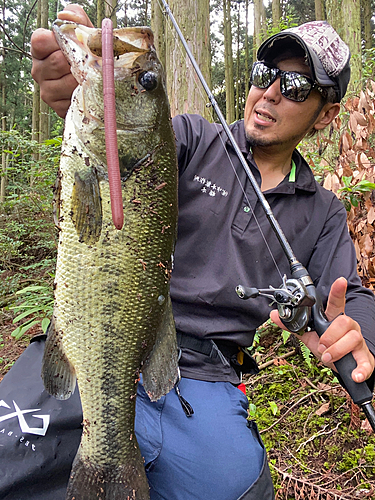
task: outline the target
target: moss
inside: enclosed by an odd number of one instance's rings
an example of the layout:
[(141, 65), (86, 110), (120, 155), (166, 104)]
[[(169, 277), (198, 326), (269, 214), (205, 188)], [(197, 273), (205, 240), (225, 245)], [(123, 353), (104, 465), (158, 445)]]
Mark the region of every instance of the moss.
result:
[(363, 474), (368, 478), (374, 478), (375, 472), (375, 448), (374, 444), (369, 444), (364, 447), (350, 450), (344, 453), (339, 464), (337, 466), (338, 470), (343, 471), (350, 470), (357, 467), (362, 466), (363, 470)]
[(326, 468), (328, 468), (340, 458), (342, 453), (340, 447), (337, 445), (328, 444), (326, 447), (327, 454), (328, 458), (328, 460), (326, 463), (330, 466)]
[[(319, 372), (323, 369), (314, 359), (310, 368), (298, 354), (289, 358), (284, 366), (271, 365), (247, 381), (250, 404), (257, 408), (252, 414), (258, 425), (269, 456), (271, 473), (276, 490), (282, 486), (282, 478), (273, 465), (294, 477), (308, 477), (312, 470), (321, 472), (322, 484), (332, 477), (338, 477), (331, 482), (333, 488), (346, 490), (349, 476), (344, 473), (354, 468), (361, 473), (356, 476), (354, 487), (361, 481), (369, 481), (375, 487), (375, 438), (373, 434), (369, 436), (360, 428), (354, 430), (351, 415), (351, 404), (341, 389), (325, 392), (320, 389), (338, 387), (337, 383), (332, 381), (332, 375), (329, 371)], [(315, 412), (328, 402), (327, 413), (320, 415)], [(274, 416), (270, 405), (271, 401), (277, 405), (278, 411)], [(283, 348), (276, 355), (280, 355), (289, 350), (290, 346)]]

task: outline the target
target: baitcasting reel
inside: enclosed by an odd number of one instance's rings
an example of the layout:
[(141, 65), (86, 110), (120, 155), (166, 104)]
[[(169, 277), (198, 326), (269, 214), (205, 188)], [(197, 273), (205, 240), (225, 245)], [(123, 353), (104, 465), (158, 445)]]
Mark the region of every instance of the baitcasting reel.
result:
[(236, 288), (237, 295), (242, 299), (255, 298), (259, 296), (264, 296), (272, 299), (271, 306), (276, 303), (280, 318), (286, 328), (295, 333), (301, 333), (306, 329), (310, 321), (311, 315), (311, 308), (316, 302), (314, 297), (308, 293), (305, 285), (298, 279), (287, 279), (285, 274), (280, 288), (275, 288), (271, 286), (267, 289), (261, 289), (246, 287), (239, 285)]

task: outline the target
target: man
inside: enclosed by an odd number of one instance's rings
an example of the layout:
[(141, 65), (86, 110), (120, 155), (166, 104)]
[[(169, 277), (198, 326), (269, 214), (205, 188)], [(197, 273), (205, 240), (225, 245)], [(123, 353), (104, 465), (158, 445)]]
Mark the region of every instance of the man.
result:
[[(136, 433), (145, 462), (152, 500), (271, 500), (274, 496), (265, 453), (254, 423), (247, 423), (247, 398), (238, 388), (241, 371), (255, 371), (250, 359), (241, 365), (238, 348), (251, 345), (255, 329), (267, 319), (270, 312), (267, 299), (241, 301), (234, 292), (235, 286), (241, 283), (260, 288), (279, 285), (283, 274), (289, 274), (289, 265), (233, 150), (220, 127), (210, 124), (197, 115), (185, 115), (173, 118), (180, 170), (179, 204), (179, 231), (175, 254), (175, 265), (171, 282), (171, 294), (181, 354), (180, 365), (182, 379), (179, 385), (180, 393), (192, 406), (194, 414), (187, 419), (175, 390), (155, 403), (151, 403), (140, 384), (137, 399)], [(320, 340), (314, 332), (305, 333), (302, 338), (311, 350), (326, 363), (334, 362), (350, 351), (358, 363), (351, 376), (358, 382), (369, 379), (374, 369), (375, 336), (372, 325), (375, 318), (374, 298), (371, 292), (363, 288), (357, 275), (355, 252), (347, 231), (345, 209), (335, 196), (317, 184), (307, 164), (295, 148), (303, 136), (330, 124), (339, 111), (339, 102), (345, 93), (349, 78), (349, 50), (329, 24), (317, 22), (308, 24), (272, 37), (261, 46), (252, 73), (252, 85), (246, 104), (245, 119), (230, 126), (235, 138), (299, 260), (306, 266), (326, 305), (326, 314), (332, 323)], [(32, 37), (33, 76), (40, 84), (42, 98), (55, 109), (60, 116), (65, 116), (76, 83), (51, 33), (39, 29)], [(58, 17), (86, 24), (90, 21), (80, 7), (71, 5)], [(43, 482), (44, 499), (63, 499), (64, 478), (60, 479), (60, 489), (51, 495), (41, 472), (32, 485), (36, 488)], [(5, 499), (42, 498), (37, 496), (15, 495), (9, 486)], [(68, 437), (64, 437), (63, 448), (75, 449)], [(270, 317), (280, 325), (277, 312), (273, 311)]]

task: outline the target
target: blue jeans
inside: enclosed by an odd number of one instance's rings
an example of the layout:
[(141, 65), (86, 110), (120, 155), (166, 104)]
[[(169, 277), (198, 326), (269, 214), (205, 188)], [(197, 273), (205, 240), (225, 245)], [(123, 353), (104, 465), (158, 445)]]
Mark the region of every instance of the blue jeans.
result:
[(151, 500), (238, 500), (260, 476), (265, 458), (265, 451), (255, 427), (248, 425), (247, 416), (248, 401), (244, 394), (230, 383), (222, 382), (207, 382), (183, 378), (179, 385), (181, 394), (193, 407), (195, 414), (188, 418), (185, 414), (174, 390), (154, 403), (150, 401), (141, 384), (139, 386), (136, 408), (135, 430), (141, 452), (145, 459), (146, 470), (151, 490)]

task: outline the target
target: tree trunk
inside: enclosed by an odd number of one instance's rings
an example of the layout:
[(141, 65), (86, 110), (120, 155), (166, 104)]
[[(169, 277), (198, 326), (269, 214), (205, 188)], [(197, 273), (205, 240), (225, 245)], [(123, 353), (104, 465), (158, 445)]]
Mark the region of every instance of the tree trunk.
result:
[(240, 117), (240, 95), (241, 91), (240, 68), (240, 5), (241, 4), (237, 3), (237, 42), (236, 65), (236, 86), (235, 84), (236, 92), (235, 117), (235, 120), (238, 120)]
[(40, 113), (39, 134), (39, 142), (41, 143), (48, 139), (49, 137), (49, 107), (44, 101), (40, 99)]
[(361, 77), (362, 73), (361, 56), (362, 52), (361, 45), (361, 30), (360, 3), (356, 0), (326, 0), (326, 8), (327, 20), (334, 28), (350, 48), (351, 56), (351, 76), (348, 91), (358, 91), (361, 85)]
[(124, 26), (127, 27), (128, 27), (128, 9), (127, 0), (125, 0), (124, 3), (123, 7), (124, 11)]
[[(360, 92), (359, 91), (361, 87), (362, 69), (362, 59), (361, 36), (361, 15), (360, 2), (356, 0), (342, 0), (342, 28), (340, 34), (349, 47), (352, 55), (351, 62), (351, 77), (348, 89), (350, 91)], [(346, 21), (350, 19), (350, 23)]]
[(263, 0), (254, 0), (254, 24), (253, 47), (253, 60), (256, 61), (256, 56), (257, 50), (259, 47), (261, 43), (262, 23), (262, 10), (261, 5), (263, 2)]
[(342, 9), (342, 4), (343, 0), (326, 0), (326, 16), (328, 21), (337, 32), (342, 36), (342, 13), (341, 15)]
[(281, 13), (281, 9), (280, 0), (272, 0), (272, 20), (273, 28), (278, 30), (280, 25)]
[[(153, 0), (151, 4), (151, 28), (154, 34), (154, 42), (158, 57), (164, 68), (167, 70), (166, 59), (165, 55), (166, 47), (165, 41), (166, 37), (166, 28), (165, 23), (168, 22), (168, 31), (174, 29), (172, 26), (170, 21), (165, 18), (157, 0)], [(168, 80), (168, 75), (166, 72), (166, 77)]]
[[(40, 107), (39, 130), (39, 142), (43, 142), (48, 139), (49, 135), (49, 106), (42, 100), (40, 100)], [(48, 29), (48, 0), (42, 0), (38, 6), (38, 8), (40, 4), (40, 17), (41, 28)]]
[(43, 0), (38, 0), (37, 3), (37, 21), (36, 19), (37, 24), (37, 28), (40, 28), (41, 26), (41, 9), (42, 11), (41, 5), (41, 1)]
[(143, 23), (145, 27), (148, 23), (148, 16), (149, 4), (149, 0), (145, 0), (144, 17), (144, 19)]
[(266, 12), (264, 2), (263, 0), (260, 0), (260, 7), (261, 19), (260, 38), (260, 43), (266, 39), (267, 33), (267, 23)]
[(226, 119), (228, 123), (232, 123), (235, 119), (234, 100), (234, 88), (233, 65), (232, 40), (231, 19), (231, 5), (230, 0), (223, 0), (224, 28), (224, 50), (225, 72), (226, 96)]
[(104, 0), (97, 0), (97, 27), (100, 28), (103, 20), (105, 16), (105, 4)]
[(249, 9), (249, 0), (245, 0), (245, 99), (247, 99), (247, 97), (249, 90), (249, 76), (250, 78), (249, 69), (249, 40), (248, 33), (249, 21), (248, 17)]
[[(39, 134), (40, 126), (39, 122), (40, 114), (40, 88), (38, 84), (34, 81), (33, 85), (34, 85), (33, 97), (32, 114), (32, 140), (38, 142), (39, 142)], [(33, 156), (34, 160), (37, 161), (39, 160), (39, 153), (34, 151)]]
[(106, 17), (111, 19), (113, 24), (113, 28), (117, 28), (117, 24), (116, 9), (117, 1), (115, 0), (105, 0), (105, 9), (104, 9)]
[[(40, 110), (41, 106), (40, 99), (40, 88), (37, 82), (33, 81), (34, 90), (33, 93), (32, 116), (32, 140), (38, 142), (39, 142), (40, 122)], [(41, 28), (41, 0), (38, 0), (37, 7), (37, 13), (36, 28)], [(38, 162), (39, 159), (39, 152), (35, 151), (33, 154), (33, 159)]]
[(369, 0), (361, 0), (361, 3), (363, 11), (364, 34), (365, 48), (366, 49), (371, 49), (372, 47), (372, 32), (371, 19), (372, 15), (371, 6), (371, 1)]
[(315, 0), (315, 19), (318, 20), (325, 20), (324, 7), (324, 0)]
[[(2, 173), (0, 187), (0, 203), (5, 203), (7, 180), (7, 156), (4, 150), (2, 152)], [(2, 107), (1, 105), (2, 113), (2, 117), (1, 121), (2, 125), (2, 132), (6, 132), (6, 117), (5, 112), (6, 98), (6, 94), (5, 79), (1, 73), (0, 75), (1, 99)], [(4, 53), (4, 51), (1, 52)]]
[[(210, 113), (206, 106), (207, 98), (197, 78), (193, 67), (183, 47), (177, 37), (175, 30), (168, 18), (166, 19), (164, 37), (159, 37), (163, 32), (162, 24), (157, 15), (153, 20), (153, 26), (156, 30), (157, 44), (160, 54), (160, 46), (164, 40), (165, 50), (165, 66), (167, 78), (167, 88), (172, 116), (183, 113), (197, 113), (210, 118)], [(169, 2), (170, 8), (202, 73), (210, 87), (210, 67), (211, 63), (210, 46), (209, 0), (174, 0)], [(153, 13), (157, 14), (158, 3), (156, 0), (153, 5)], [(161, 50), (161, 59), (163, 59), (163, 50)]]
[[(6, 56), (6, 52), (2, 48), (4, 45), (3, 36), (4, 38), (4, 32), (0, 30), (0, 86), (1, 106), (0, 108), (1, 112), (1, 128), (2, 132), (6, 132), (6, 86), (5, 71), (4, 69), (5, 65), (4, 61)], [(6, 196), (7, 176), (7, 156), (3, 147), (2, 154), (2, 160), (0, 188), (0, 202), (2, 205), (5, 201)], [(4, 1), (1, 11), (2, 21), (5, 22), (5, 3)]]

